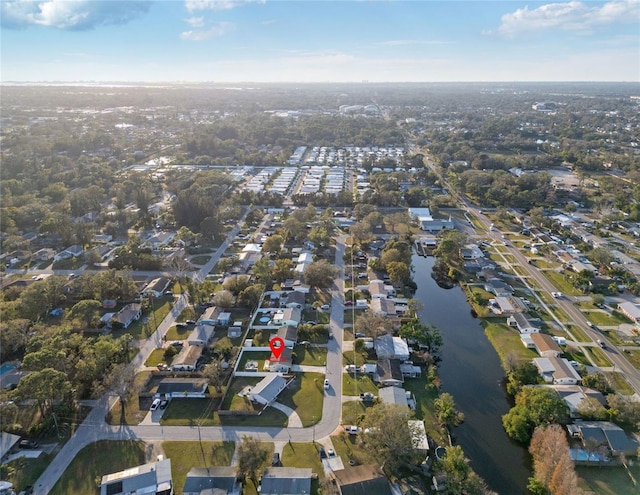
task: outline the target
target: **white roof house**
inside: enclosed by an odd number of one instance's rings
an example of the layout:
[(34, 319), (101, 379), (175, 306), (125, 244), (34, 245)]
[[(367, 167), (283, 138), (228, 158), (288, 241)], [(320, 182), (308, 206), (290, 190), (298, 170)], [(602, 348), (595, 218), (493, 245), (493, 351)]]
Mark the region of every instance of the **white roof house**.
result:
[(564, 385), (573, 385), (577, 384), (581, 381), (581, 377), (573, 367), (569, 363), (566, 359), (555, 357), (543, 357), (539, 358), (534, 358), (533, 361), (545, 382), (550, 383)]
[(390, 333), (374, 339), (374, 347), (378, 358), (386, 358), (403, 360), (407, 360), (410, 354), (407, 342), (403, 339), (399, 337), (393, 337)]
[(273, 403), (281, 392), (286, 388), (287, 382), (285, 378), (277, 374), (270, 374), (264, 378), (250, 390), (250, 397), (253, 402), (257, 402), (267, 406)]
[(640, 307), (632, 302), (624, 302), (617, 305), (620, 310), (626, 317), (635, 322), (640, 322)]

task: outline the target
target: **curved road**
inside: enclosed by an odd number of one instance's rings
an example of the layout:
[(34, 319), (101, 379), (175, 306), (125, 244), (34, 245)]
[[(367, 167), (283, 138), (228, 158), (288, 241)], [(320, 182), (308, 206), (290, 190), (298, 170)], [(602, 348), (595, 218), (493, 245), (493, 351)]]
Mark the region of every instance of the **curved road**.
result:
[[(114, 404), (115, 398), (107, 395), (103, 396), (67, 443), (63, 447), (34, 485), (36, 495), (47, 495), (82, 448), (98, 440), (141, 440), (147, 442), (155, 442), (167, 440), (240, 441), (245, 434), (266, 441), (296, 441), (305, 442), (326, 437), (333, 433), (340, 424), (342, 406), (341, 402), (342, 386), (342, 350), (344, 307), (343, 294), (345, 235), (338, 237), (336, 248), (335, 266), (340, 270), (332, 288), (332, 297), (330, 325), (334, 338), (329, 341), (326, 368), (330, 386), (324, 397), (322, 418), (314, 426), (305, 428), (245, 427), (222, 426), (218, 427), (182, 426), (165, 427), (161, 425), (143, 426), (110, 426), (104, 420), (106, 414)], [(132, 363), (137, 368), (143, 366), (150, 352), (163, 342), (162, 338), (187, 303), (187, 297), (184, 293), (177, 301), (169, 315), (163, 321), (156, 332), (145, 343)], [(198, 272), (197, 279), (203, 280), (220, 257), (237, 233), (238, 228), (231, 232), (223, 244), (209, 262)]]

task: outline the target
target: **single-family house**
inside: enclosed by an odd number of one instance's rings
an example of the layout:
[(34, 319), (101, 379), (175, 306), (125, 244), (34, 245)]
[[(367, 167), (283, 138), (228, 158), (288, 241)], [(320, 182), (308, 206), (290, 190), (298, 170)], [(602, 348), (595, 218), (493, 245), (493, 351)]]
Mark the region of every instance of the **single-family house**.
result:
[(600, 391), (579, 385), (546, 385), (546, 387), (553, 389), (564, 401), (569, 409), (571, 417), (575, 418), (580, 417), (579, 410), (584, 400), (597, 400), (603, 407), (606, 406), (606, 400), (604, 396)]
[(467, 261), (476, 260), (483, 258), (484, 254), (480, 248), (475, 244), (469, 244), (460, 249), (460, 254), (463, 260)]
[(228, 326), (227, 336), (232, 339), (241, 337), (242, 335), (242, 327), (240, 326), (230, 326), (229, 328)]
[(265, 407), (271, 405), (276, 400), (278, 396), (287, 386), (287, 380), (282, 376), (278, 374), (269, 374), (249, 390), (250, 400), (264, 405)]
[(242, 248), (242, 252), (245, 253), (261, 253), (263, 247), (258, 244), (252, 243), (248, 243)]
[(388, 293), (385, 287), (384, 281), (377, 279), (370, 281), (368, 287), (368, 291), (372, 299), (383, 298), (388, 298)]
[(382, 316), (386, 318), (397, 318), (396, 305), (394, 301), (390, 299), (382, 298), (375, 298), (370, 300), (370, 309), (373, 314), (376, 315)]
[(409, 362), (402, 362), (400, 368), (402, 373), (405, 378), (416, 378), (421, 376), (421, 370), (420, 366), (416, 366)]
[(409, 208), (409, 213), (412, 218), (418, 221), (418, 222), (422, 231), (435, 232), (446, 229), (452, 229), (456, 227), (451, 217), (446, 220), (434, 219), (428, 208)]
[(36, 261), (46, 261), (52, 259), (56, 255), (55, 251), (51, 248), (41, 248), (32, 255), (33, 259)]
[(213, 306), (206, 309), (205, 311), (198, 320), (198, 324), (202, 325), (219, 326), (226, 326), (230, 324), (231, 320), (231, 313), (225, 312), (220, 308), (216, 306)]
[(154, 250), (158, 250), (163, 248), (167, 246), (172, 242), (176, 235), (175, 232), (163, 232), (152, 232), (146, 235), (142, 246), (150, 248)]
[(307, 495), (311, 493), (311, 488), (312, 468), (268, 467), (264, 472), (261, 481), (261, 485), (259, 491), (260, 495)]
[(515, 313), (507, 318), (507, 324), (518, 329), (519, 333), (524, 334), (528, 334), (537, 333), (541, 331), (539, 325), (529, 318), (526, 314), (522, 313)]
[(152, 495), (171, 495), (174, 493), (170, 459), (165, 459), (126, 469), (122, 471), (106, 475), (102, 477), (100, 487), (100, 495), (129, 495), (133, 493), (147, 494)]
[(636, 456), (639, 444), (637, 440), (627, 435), (622, 428), (610, 422), (604, 421), (576, 421), (575, 424), (579, 432), (579, 436), (585, 444), (590, 442), (592, 450), (594, 445), (600, 445), (608, 449), (612, 456)]
[(288, 308), (294, 308), (303, 309), (305, 305), (305, 293), (298, 291), (289, 291), (282, 294), (281, 300), (281, 305)]
[(58, 262), (57, 261), (74, 258), (78, 258), (84, 254), (84, 247), (77, 245), (73, 245), (60, 252), (54, 256), (54, 261)]
[(246, 271), (254, 265), (261, 260), (262, 256), (260, 253), (246, 252), (241, 252), (238, 258), (238, 261)]
[(340, 495), (393, 495), (388, 480), (381, 471), (379, 467), (371, 465), (358, 465), (356, 466), (346, 466), (342, 469), (333, 471), (333, 476), (336, 482)]
[(4, 465), (5, 459), (13, 448), (19, 442), (21, 437), (18, 435), (11, 434), (7, 432), (3, 431), (0, 434), (0, 460)]
[(173, 360), (171, 366), (172, 371), (196, 371), (197, 363), (201, 356), (203, 351), (203, 347), (196, 345), (185, 345)]
[(543, 357), (539, 358), (534, 358), (533, 361), (544, 381), (550, 383), (564, 385), (573, 385), (577, 384), (581, 381), (581, 377), (566, 359), (555, 357)]
[(403, 361), (407, 360), (410, 354), (408, 345), (406, 341), (399, 337), (395, 337), (389, 334), (384, 335), (374, 339), (374, 346), (378, 359), (382, 358), (397, 359)]
[(540, 356), (545, 357), (557, 357), (563, 352), (555, 340), (549, 335), (537, 332), (535, 333), (531, 333), (530, 336), (532, 340), (536, 350)]
[(288, 373), (293, 365), (292, 354), (292, 349), (285, 347), (278, 358), (272, 353), (270, 357), (265, 361), (265, 368), (272, 372)]
[(302, 316), (302, 311), (298, 308), (282, 308), (273, 316), (272, 320), (274, 325), (281, 326), (293, 326), (297, 327), (300, 323)]
[(498, 278), (491, 278), (493, 279), (486, 280), (484, 284), (484, 289), (488, 292), (492, 293), (496, 296), (503, 296), (505, 297), (513, 294), (513, 288), (508, 284), (502, 280)]
[(500, 314), (508, 315), (525, 312), (529, 309), (522, 299), (512, 296), (499, 296), (495, 298), (495, 306), (499, 310)]
[(190, 346), (206, 346), (210, 344), (214, 336), (215, 332), (215, 327), (211, 325), (203, 324), (197, 324), (188, 337), (187, 341)]
[(109, 234), (95, 234), (93, 237), (92, 242), (95, 243), (102, 244), (106, 244), (112, 241), (113, 240), (113, 236)]
[(618, 308), (622, 314), (635, 323), (640, 322), (640, 307), (632, 302), (623, 302), (618, 304)]
[(297, 342), (298, 338), (298, 331), (297, 327), (288, 325), (279, 328), (275, 336), (280, 338), (284, 341), (285, 347), (293, 348)]
[(242, 495), (242, 485), (237, 479), (236, 472), (236, 468), (231, 466), (210, 466), (206, 468), (201, 468), (193, 467), (187, 474), (183, 488), (183, 495)]
[(161, 297), (169, 287), (172, 282), (170, 278), (166, 277), (159, 277), (152, 280), (147, 284), (143, 290), (143, 293), (148, 296)]
[(400, 361), (396, 359), (382, 358), (383, 359), (378, 358), (376, 365), (376, 372), (373, 379), (384, 386), (400, 386), (404, 382), (404, 378), (400, 369)]
[(381, 402), (391, 404), (399, 405), (404, 407), (408, 407), (407, 392), (403, 388), (396, 386), (390, 386), (379, 389), (378, 394)]
[(198, 378), (165, 378), (160, 381), (156, 393), (156, 397), (173, 398), (204, 398), (206, 395), (208, 386), (208, 382), (206, 379)]
[(112, 325), (114, 323), (125, 329), (127, 329), (132, 323), (140, 318), (142, 314), (142, 306), (137, 303), (130, 303), (125, 306), (119, 311), (115, 315), (112, 320)]

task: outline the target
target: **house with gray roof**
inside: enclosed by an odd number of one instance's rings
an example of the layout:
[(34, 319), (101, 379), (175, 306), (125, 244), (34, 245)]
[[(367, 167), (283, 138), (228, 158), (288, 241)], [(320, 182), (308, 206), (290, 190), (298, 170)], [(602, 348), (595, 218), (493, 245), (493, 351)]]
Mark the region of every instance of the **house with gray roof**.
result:
[(204, 347), (210, 344), (212, 340), (215, 333), (215, 327), (211, 325), (203, 324), (198, 324), (192, 331), (189, 336), (187, 340), (189, 345), (195, 345)]
[(259, 491), (260, 495), (309, 495), (311, 491), (312, 468), (271, 467), (264, 470)]
[(538, 369), (539, 373), (545, 382), (562, 385), (576, 385), (581, 381), (581, 377), (575, 369), (566, 359), (555, 357), (542, 357), (533, 359), (534, 364)]
[(252, 402), (257, 402), (266, 406), (270, 405), (276, 400), (278, 396), (286, 387), (288, 383), (286, 379), (280, 375), (276, 374), (269, 374), (254, 386), (250, 389), (250, 398)]
[(529, 334), (536, 333), (540, 332), (540, 328), (539, 324), (535, 322), (531, 319), (526, 314), (522, 313), (515, 313), (507, 318), (507, 323), (509, 326), (517, 328), (520, 334)]
[(155, 462), (153, 462), (127, 469), (122, 471), (102, 476), (100, 487), (100, 495), (128, 495), (134, 493), (138, 493), (148, 495), (173, 495), (173, 482), (171, 472), (171, 463), (170, 459), (165, 459)]
[(140, 318), (142, 314), (142, 306), (137, 303), (130, 303), (125, 306), (119, 311), (115, 315), (112, 320), (112, 324), (114, 323), (119, 324), (122, 328), (127, 329), (132, 323)]
[(303, 309), (305, 305), (305, 299), (306, 297), (304, 293), (299, 291), (288, 291), (283, 293), (281, 297), (281, 305), (285, 307)]
[(639, 444), (636, 439), (628, 436), (622, 428), (610, 422), (604, 421), (576, 421), (575, 424), (579, 431), (579, 435), (583, 442), (588, 442), (594, 445), (601, 445), (608, 449), (613, 456), (636, 456)]
[(293, 348), (297, 342), (298, 338), (298, 330), (296, 326), (286, 325), (279, 328), (275, 336), (281, 338), (284, 342), (286, 347)]
[(385, 386), (398, 386), (405, 382), (400, 367), (400, 360), (384, 358), (378, 360), (376, 364), (376, 372), (374, 375), (374, 380)]
[(357, 466), (346, 466), (342, 469), (333, 471), (333, 475), (341, 495), (393, 495), (388, 480), (381, 471), (379, 467), (371, 465), (359, 465)]
[(374, 339), (374, 346), (376, 354), (378, 358), (386, 358), (403, 360), (403, 361), (408, 359), (410, 354), (407, 342), (403, 339), (399, 337), (395, 337), (390, 334), (386, 334)]
[(187, 474), (183, 488), (183, 495), (242, 495), (242, 484), (237, 480), (235, 467), (227, 466), (211, 466), (206, 468), (199, 468), (193, 467)]

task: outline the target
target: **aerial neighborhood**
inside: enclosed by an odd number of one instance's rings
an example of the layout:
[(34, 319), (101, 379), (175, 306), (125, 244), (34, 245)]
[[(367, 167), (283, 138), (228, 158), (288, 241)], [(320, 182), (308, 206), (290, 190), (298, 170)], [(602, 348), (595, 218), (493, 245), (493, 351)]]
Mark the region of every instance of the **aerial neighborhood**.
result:
[(237, 94), (223, 86), (155, 88), (147, 97), (134, 86), (116, 94), (83, 87), (7, 87), (2, 102), (2, 299), (0, 303), (0, 493), (241, 495), (508, 493), (633, 493), (638, 469), (640, 414), (640, 273), (639, 100), (633, 85), (560, 85), (558, 90), (522, 84), (503, 94), (503, 86), (404, 87), (396, 94), (390, 88), (310, 87), (288, 100), (273, 86)]

